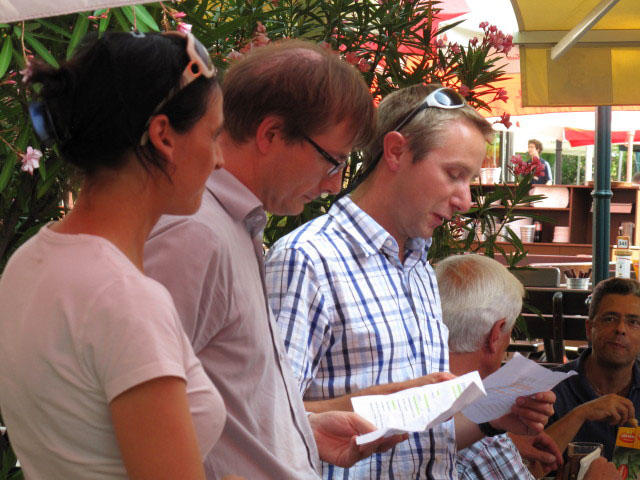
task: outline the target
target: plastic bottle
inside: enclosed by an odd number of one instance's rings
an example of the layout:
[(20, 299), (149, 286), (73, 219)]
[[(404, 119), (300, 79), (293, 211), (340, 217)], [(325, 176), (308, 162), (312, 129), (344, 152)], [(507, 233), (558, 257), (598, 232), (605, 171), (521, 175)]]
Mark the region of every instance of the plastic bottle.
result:
[(621, 250), (615, 249), (614, 252), (616, 256), (616, 260), (615, 277), (627, 278), (631, 278), (631, 258), (632, 254), (631, 250)]

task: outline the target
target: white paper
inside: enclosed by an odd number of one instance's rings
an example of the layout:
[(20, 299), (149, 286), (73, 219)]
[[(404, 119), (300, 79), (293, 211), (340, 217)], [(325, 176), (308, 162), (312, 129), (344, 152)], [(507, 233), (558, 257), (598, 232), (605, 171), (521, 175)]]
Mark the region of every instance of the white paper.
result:
[(584, 457), (580, 459), (580, 468), (578, 472), (576, 480), (582, 480), (589, 468), (592, 462), (597, 458), (601, 456), (601, 448), (596, 448), (596, 449)]
[(351, 399), (354, 411), (378, 427), (378, 430), (356, 437), (357, 444), (365, 444), (376, 440), (382, 437), (402, 433), (419, 432), (430, 428), (449, 419), (456, 413), (477, 399), (486, 395), (479, 373), (475, 371), (448, 381), (409, 389), (388, 395), (376, 395), (355, 397)]
[(488, 422), (509, 413), (517, 397), (530, 395), (540, 392), (548, 391), (563, 380), (578, 373), (574, 371), (568, 373), (560, 372), (553, 372), (531, 360), (527, 359), (517, 352), (514, 357), (501, 368), (484, 379), (484, 385), (487, 395), (466, 408), (462, 412), (467, 418), (476, 423)]

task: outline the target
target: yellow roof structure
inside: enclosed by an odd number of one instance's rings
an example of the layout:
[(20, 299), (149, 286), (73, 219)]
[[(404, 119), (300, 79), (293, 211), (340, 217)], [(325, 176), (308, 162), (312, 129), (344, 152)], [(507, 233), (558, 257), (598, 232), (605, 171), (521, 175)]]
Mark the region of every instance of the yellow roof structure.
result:
[(514, 37), (514, 42), (520, 45), (522, 84), (522, 102), (524, 106), (587, 106), (610, 105), (640, 105), (640, 0), (511, 0), (520, 30)]

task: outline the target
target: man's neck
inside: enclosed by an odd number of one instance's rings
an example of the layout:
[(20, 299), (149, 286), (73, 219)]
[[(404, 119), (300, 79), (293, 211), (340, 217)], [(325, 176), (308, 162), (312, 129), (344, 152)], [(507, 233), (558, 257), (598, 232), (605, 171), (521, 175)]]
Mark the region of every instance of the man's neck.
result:
[(404, 263), (405, 257), (406, 244), (409, 239), (405, 236), (401, 236), (394, 227), (393, 214), (393, 209), (389, 207), (390, 195), (386, 194), (381, 188), (376, 187), (373, 182), (377, 179), (370, 178), (357, 188), (351, 195), (351, 200), (372, 218), (388, 233), (395, 239), (398, 246), (398, 255), (401, 262)]
[(474, 352), (459, 352), (461, 353), (450, 352), (449, 359), (449, 366), (450, 372), (457, 376), (463, 375), (473, 371), (477, 370), (482, 378), (484, 378), (492, 372), (485, 371), (484, 364), (482, 361), (481, 355), (479, 355), (479, 351)]
[(613, 393), (624, 396), (628, 394), (632, 379), (633, 363), (617, 368), (602, 364), (592, 353), (586, 360), (585, 369), (587, 380), (598, 395), (605, 395)]

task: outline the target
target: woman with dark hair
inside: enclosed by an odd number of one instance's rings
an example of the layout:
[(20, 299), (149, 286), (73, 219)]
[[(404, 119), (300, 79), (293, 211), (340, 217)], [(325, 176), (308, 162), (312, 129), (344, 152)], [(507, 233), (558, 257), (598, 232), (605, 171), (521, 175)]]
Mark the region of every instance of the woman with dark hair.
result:
[(59, 222), (48, 224), (12, 256), (0, 281), (0, 407), (14, 447), (28, 479), (204, 479), (202, 458), (212, 448), (222, 429), (226, 413), (220, 396), (205, 374), (187, 339), (168, 291), (142, 273), (143, 244), (149, 232), (161, 214), (189, 215), (197, 210), (208, 174), (223, 164), (216, 141), (222, 127), (222, 96), (207, 50), (190, 34), (171, 33), (149, 35), (112, 33), (90, 43), (57, 70), (37, 63), (28, 67), (26, 82), (40, 84), (39, 99), (29, 108), (35, 128), (43, 142), (56, 143), (64, 159), (82, 170), (85, 179), (74, 209)]

